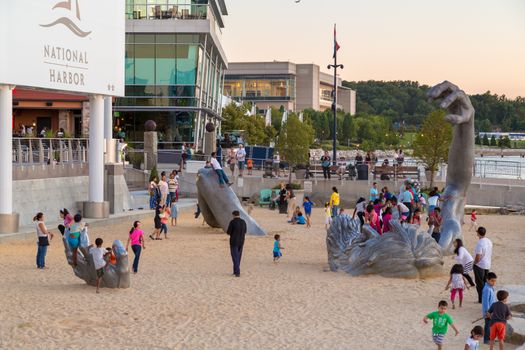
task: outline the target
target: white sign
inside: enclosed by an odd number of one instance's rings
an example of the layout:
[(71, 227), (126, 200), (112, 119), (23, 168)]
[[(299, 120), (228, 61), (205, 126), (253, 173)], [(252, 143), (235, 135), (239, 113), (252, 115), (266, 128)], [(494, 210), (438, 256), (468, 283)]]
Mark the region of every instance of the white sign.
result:
[(125, 4), (123, 0), (0, 0), (0, 83), (13, 85), (75, 92), (116, 96), (124, 96), (125, 42)]
[(304, 193), (312, 193), (313, 187), (312, 181), (304, 181), (304, 185), (303, 183), (304, 189)]

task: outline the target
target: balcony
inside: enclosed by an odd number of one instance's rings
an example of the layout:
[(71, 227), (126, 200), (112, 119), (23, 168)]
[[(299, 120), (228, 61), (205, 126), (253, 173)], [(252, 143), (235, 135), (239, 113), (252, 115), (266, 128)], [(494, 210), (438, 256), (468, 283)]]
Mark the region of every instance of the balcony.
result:
[(156, 0), (154, 4), (132, 4), (127, 6), (126, 18), (132, 20), (139, 20), (143, 19), (148, 20), (165, 20), (172, 19), (195, 20), (202, 20), (210, 18), (209, 9), (209, 4), (200, 4), (178, 3), (174, 4), (173, 0), (160, 1)]

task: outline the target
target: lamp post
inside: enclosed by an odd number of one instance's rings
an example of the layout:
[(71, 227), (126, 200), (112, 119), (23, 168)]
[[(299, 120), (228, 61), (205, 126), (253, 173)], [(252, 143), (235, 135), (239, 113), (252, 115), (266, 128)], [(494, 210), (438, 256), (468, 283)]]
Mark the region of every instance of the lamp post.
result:
[(344, 66), (341, 64), (337, 64), (337, 50), (335, 50), (334, 55), (334, 63), (327, 66), (328, 69), (334, 68), (334, 80), (332, 93), (333, 95), (333, 102), (332, 106), (333, 116), (333, 165), (337, 164), (336, 142), (337, 122), (337, 69), (339, 68), (344, 69)]

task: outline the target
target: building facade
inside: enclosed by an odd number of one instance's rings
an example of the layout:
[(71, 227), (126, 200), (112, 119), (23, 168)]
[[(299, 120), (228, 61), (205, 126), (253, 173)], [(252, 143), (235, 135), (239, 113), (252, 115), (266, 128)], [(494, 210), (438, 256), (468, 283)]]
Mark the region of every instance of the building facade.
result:
[(126, 14), (126, 98), (117, 98), (114, 109), (116, 116), (115, 125), (124, 129), (131, 140), (142, 140), (145, 122), (152, 119), (156, 122), (160, 140), (166, 142), (185, 142), (194, 143), (197, 148), (201, 148), (204, 135), (204, 126), (209, 122), (218, 124), (221, 117), (221, 99), (227, 60), (221, 45), (221, 30), (224, 26), (222, 17), (228, 13), (224, 0), (128, 0)]
[[(321, 72), (319, 66), (314, 64), (297, 64), (290, 62), (275, 62), (240, 62), (230, 63), (226, 72), (224, 88), (224, 95), (238, 101), (247, 101), (254, 102), (261, 110), (271, 107), (278, 108), (283, 107), (287, 110), (297, 112), (310, 108), (317, 110), (331, 109), (332, 103), (333, 75)], [(342, 81), (338, 77), (338, 108), (355, 115), (355, 102), (356, 96), (355, 91), (342, 86)]]

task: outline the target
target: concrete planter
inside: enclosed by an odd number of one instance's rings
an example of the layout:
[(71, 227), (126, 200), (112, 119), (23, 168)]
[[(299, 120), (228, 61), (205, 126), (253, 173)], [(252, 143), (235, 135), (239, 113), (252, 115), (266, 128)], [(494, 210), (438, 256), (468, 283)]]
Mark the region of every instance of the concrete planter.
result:
[(296, 169), (295, 172), (296, 179), (305, 179), (306, 177), (306, 169)]

